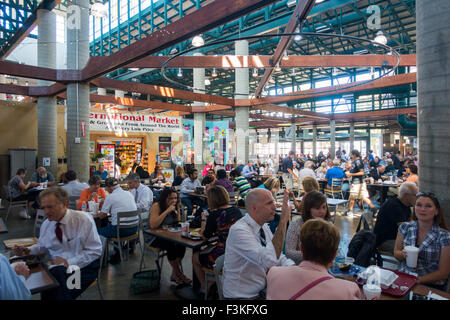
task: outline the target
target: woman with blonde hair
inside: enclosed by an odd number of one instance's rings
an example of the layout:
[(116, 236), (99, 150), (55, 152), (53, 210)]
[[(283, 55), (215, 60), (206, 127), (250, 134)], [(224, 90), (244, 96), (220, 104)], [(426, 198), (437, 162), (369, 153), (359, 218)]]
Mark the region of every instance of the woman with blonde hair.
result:
[(175, 171), (175, 177), (172, 186), (176, 186), (181, 185), (181, 184), (186, 177), (186, 175), (182, 166), (176, 166)]
[[(303, 179), (302, 184), (304, 192), (303, 199), (309, 192), (314, 191), (320, 191), (320, 187), (316, 179), (312, 177), (307, 177)], [(296, 207), (297, 212), (302, 212), (303, 202), (303, 200), (299, 203), (295, 197), (292, 191), (291, 190), (290, 195), (291, 197), (295, 207)]]

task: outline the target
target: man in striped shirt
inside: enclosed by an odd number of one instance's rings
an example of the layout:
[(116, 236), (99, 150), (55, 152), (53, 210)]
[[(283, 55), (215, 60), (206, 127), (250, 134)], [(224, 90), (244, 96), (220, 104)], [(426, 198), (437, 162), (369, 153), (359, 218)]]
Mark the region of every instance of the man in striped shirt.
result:
[(238, 191), (241, 199), (238, 201), (238, 205), (241, 206), (245, 206), (245, 198), (248, 193), (251, 189), (251, 187), (248, 181), (245, 177), (241, 176), (239, 172), (235, 169), (230, 172), (230, 177), (233, 182), (233, 185)]

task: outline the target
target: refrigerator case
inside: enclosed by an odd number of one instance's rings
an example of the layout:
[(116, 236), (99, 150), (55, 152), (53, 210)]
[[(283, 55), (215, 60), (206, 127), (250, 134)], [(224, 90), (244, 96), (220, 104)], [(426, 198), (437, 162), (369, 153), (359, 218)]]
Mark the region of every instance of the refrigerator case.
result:
[(104, 169), (108, 172), (108, 176), (110, 177), (114, 177), (115, 169), (115, 146), (112, 144), (102, 144), (100, 148), (101, 153), (105, 155), (103, 163), (104, 167)]

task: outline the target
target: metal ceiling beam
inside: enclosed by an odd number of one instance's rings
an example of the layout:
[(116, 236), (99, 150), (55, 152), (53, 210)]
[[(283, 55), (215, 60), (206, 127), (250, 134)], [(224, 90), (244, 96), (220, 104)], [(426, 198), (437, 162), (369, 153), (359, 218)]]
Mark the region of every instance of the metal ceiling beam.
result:
[[(296, 7), (285, 29), (284, 33), (291, 33), (295, 32), (295, 30), (299, 23), (302, 24), (306, 19), (308, 15), (315, 3), (315, 0), (300, 0)], [(291, 42), (291, 35), (286, 37), (282, 37), (275, 50), (274, 54), (272, 58), (272, 67), (274, 67), (278, 64), (281, 59), (284, 52)], [(256, 98), (260, 96), (263, 89), (273, 72), (273, 68), (266, 69), (262, 78), (259, 83), (255, 93)]]
[(217, 0), (160, 29), (155, 31), (146, 37), (107, 57), (99, 63), (93, 64), (89, 61), (88, 65), (83, 71), (83, 78), (89, 81), (103, 75), (122, 67), (130, 63), (186, 40), (200, 33), (207, 31), (224, 23), (235, 19), (250, 12), (261, 8), (277, 1), (275, 0), (235, 0), (231, 7), (228, 0)]
[(313, 118), (324, 119), (329, 119), (332, 117), (329, 115), (311, 111), (301, 110), (289, 107), (280, 106), (272, 104), (263, 104), (265, 105), (261, 105), (253, 106), (252, 109), (255, 110), (262, 110), (274, 112), (281, 112), (281, 113), (297, 115), (306, 116)]

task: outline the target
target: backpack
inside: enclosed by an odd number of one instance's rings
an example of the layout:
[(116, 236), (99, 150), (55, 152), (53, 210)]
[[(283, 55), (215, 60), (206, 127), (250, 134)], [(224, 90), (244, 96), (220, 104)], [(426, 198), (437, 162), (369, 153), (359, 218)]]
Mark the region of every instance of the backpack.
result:
[(352, 239), (349, 244), (347, 256), (355, 259), (354, 264), (364, 267), (374, 264), (372, 258), (376, 259), (376, 236), (374, 233), (367, 230), (361, 230), (356, 233)]

